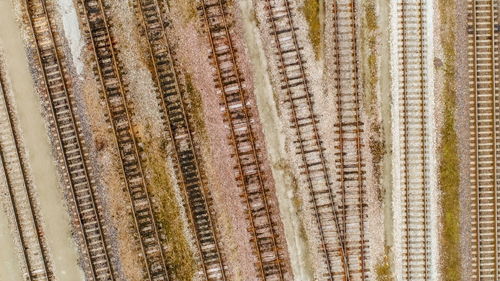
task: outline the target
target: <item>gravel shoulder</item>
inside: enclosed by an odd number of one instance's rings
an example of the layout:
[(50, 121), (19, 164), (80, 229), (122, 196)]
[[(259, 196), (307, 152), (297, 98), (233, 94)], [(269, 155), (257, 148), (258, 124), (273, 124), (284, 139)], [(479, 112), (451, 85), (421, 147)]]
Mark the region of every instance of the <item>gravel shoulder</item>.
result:
[[(455, 127), (458, 139), (458, 155), (460, 163), (459, 169), (460, 171), (460, 183), (459, 187), (460, 193), (460, 211), (461, 209), (460, 220), (461, 229), (460, 236), (460, 245), (462, 276), (462, 281), (471, 280), (470, 269), (471, 258), (470, 253), (471, 223), (470, 202), (470, 158), (469, 139), (470, 135), (469, 124), (469, 88), (468, 83), (467, 40), (456, 40), (455, 44), (456, 58), (456, 98)], [(467, 18), (467, 1), (456, 1), (456, 29), (455, 34), (456, 38), (466, 38)]]

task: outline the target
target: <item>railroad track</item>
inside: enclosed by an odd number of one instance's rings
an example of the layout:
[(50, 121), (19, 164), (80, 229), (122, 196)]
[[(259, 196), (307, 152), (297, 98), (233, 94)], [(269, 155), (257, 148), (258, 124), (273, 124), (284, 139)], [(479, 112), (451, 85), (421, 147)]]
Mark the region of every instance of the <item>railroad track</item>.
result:
[(0, 157), (2, 168), (2, 172), (5, 178), (6, 187), (5, 188), (10, 199), (9, 206), (12, 210), (16, 229), (21, 248), (25, 273), (23, 277), (26, 280), (54, 280), (54, 277), (48, 252), (43, 230), (40, 222), (41, 218), (36, 207), (36, 200), (29, 174), (23, 153), (23, 147), (19, 141), (20, 137), (13, 114), (14, 110), (7, 94), (4, 81), (1, 72), (0, 75)]
[[(338, 77), (338, 67), (336, 71), (337, 94), (340, 118), (337, 127), (337, 146), (338, 150), (336, 164), (340, 169), (337, 178), (339, 185), (338, 192), (334, 189), (318, 128), (318, 120), (313, 107), (313, 97), (308, 80), (307, 63), (302, 53), (303, 47), (298, 37), (292, 1), (284, 0), (275, 1), (265, 0), (266, 7), (267, 27), (273, 39), (272, 49), (280, 75), (280, 85), (282, 92), (282, 99), (287, 105), (285, 111), (290, 117), (291, 130), (294, 134), (293, 143), (296, 153), (300, 158), (301, 179), (305, 184), (311, 198), (310, 203), (314, 214), (324, 267), (320, 272), (328, 280), (343, 280), (362, 279), (366, 278), (365, 258), (367, 248), (364, 236), (363, 192), (362, 187), (363, 173), (360, 155), (360, 143), (356, 136), (351, 141), (350, 136), (362, 133), (356, 129), (361, 126), (361, 122), (349, 125), (348, 111), (357, 112), (352, 116), (355, 120), (359, 110), (356, 105), (356, 97), (350, 96), (346, 88), (354, 86), (342, 84), (351, 82), (357, 84), (353, 81), (343, 81), (343, 77)], [(335, 5), (333, 11), (338, 22), (334, 27), (335, 38), (347, 31), (352, 41), (341, 41), (336, 39), (335, 49), (339, 63), (347, 63), (353, 72), (344, 75), (356, 76), (354, 62), (355, 51), (347, 49), (354, 47), (354, 26), (345, 25), (346, 21), (354, 21), (348, 17), (344, 18), (344, 12), (353, 16), (354, 10), (345, 0)], [(347, 57), (338, 57), (345, 52)], [(346, 154), (347, 150), (355, 155)]]
[(349, 274), (346, 279), (353, 280), (366, 280), (368, 276), (368, 269), (366, 265), (368, 247), (365, 235), (365, 224), (366, 220), (365, 205), (365, 162), (362, 154), (364, 134), (361, 113), (361, 97), (358, 60), (358, 50), (356, 29), (357, 21), (355, 0), (340, 0), (333, 3), (333, 20), (335, 68), (334, 78), (336, 89), (337, 121), (335, 125), (336, 139), (336, 154), (337, 180), (340, 190), (340, 202), (339, 206), (340, 220), (346, 250)]
[(284, 246), (278, 236), (278, 227), (277, 222), (278, 218), (276, 203), (262, 171), (261, 162), (261, 157), (256, 139), (256, 135), (252, 126), (254, 119), (251, 115), (251, 108), (247, 101), (247, 93), (238, 66), (236, 51), (233, 44), (233, 36), (230, 25), (232, 21), (227, 11), (227, 3), (223, 0), (202, 0), (199, 7), (201, 11), (210, 45), (212, 49), (212, 60), (216, 71), (215, 80), (221, 97), (225, 121), (230, 130), (229, 138), (237, 164), (236, 168), (238, 185), (244, 190), (243, 195), (248, 213), (247, 217), (250, 223), (249, 230), (252, 236), (253, 247), (258, 259), (257, 266), (260, 278), (267, 280), (284, 280), (286, 271)]
[(25, 0), (27, 16), (33, 35), (37, 61), (41, 71), (42, 79), (46, 91), (43, 97), (49, 104), (49, 114), (51, 118), (51, 125), (55, 132), (54, 137), (58, 142), (66, 174), (66, 183), (70, 189), (76, 209), (76, 215), (84, 244), (81, 249), (88, 262), (89, 269), (87, 273), (89, 279), (100, 280), (111, 280), (115, 279), (110, 253), (105, 236), (106, 232), (103, 226), (103, 219), (99, 211), (100, 203), (88, 160), (88, 156), (74, 102), (75, 98), (67, 78), (67, 69), (64, 56), (60, 46), (60, 40), (57, 36), (57, 29), (53, 18), (54, 14), (53, 7), (47, 4), (45, 0)]
[(154, 212), (147, 189), (138, 148), (138, 143), (132, 130), (131, 115), (128, 108), (129, 103), (126, 96), (126, 89), (121, 78), (122, 72), (110, 30), (110, 23), (103, 2), (99, 0), (79, 0), (85, 24), (88, 29), (88, 37), (94, 56), (96, 78), (100, 81), (116, 143), (120, 155), (122, 171), (130, 198), (135, 226), (139, 236), (147, 280), (169, 280), (166, 261), (162, 242), (154, 216)]
[(426, 1), (398, 1), (397, 6), (398, 77), (399, 87), (397, 91), (399, 122), (398, 130), (399, 139), (393, 140), (399, 143), (399, 186), (401, 197), (401, 223), (399, 227), (402, 236), (398, 238), (401, 244), (402, 280), (433, 280), (431, 250), (430, 199), (430, 191), (432, 187), (430, 181), (430, 144), (429, 126), (432, 122), (429, 110), (430, 95), (427, 85), (427, 54)]
[(470, 144), (471, 154), (470, 163), (472, 227), (471, 231), (472, 257), (472, 280), (499, 280), (500, 276), (499, 269), (499, 245), (498, 226), (499, 222), (498, 203), (499, 198), (498, 189), (497, 163), (498, 157), (497, 145), (498, 119), (498, 84), (496, 80), (498, 76), (498, 60), (499, 54), (498, 45), (499, 33), (498, 20), (498, 2), (491, 0), (480, 0), (474, 1), (468, 0), (468, 54), (470, 98)]
[(201, 254), (205, 276), (207, 280), (223, 280), (227, 279), (216, 230), (213, 219), (214, 211), (211, 205), (209, 191), (204, 180), (204, 172), (200, 162), (200, 156), (195, 143), (192, 121), (187, 113), (186, 106), (188, 102), (183, 86), (181, 85), (168, 39), (166, 27), (162, 18), (161, 9), (157, 0), (137, 0), (141, 20), (148, 42), (149, 50), (153, 64), (153, 76), (160, 93), (160, 102), (165, 118), (168, 131), (175, 149), (175, 158), (178, 174), (179, 182), (182, 186), (187, 200), (188, 213), (193, 226), (198, 248)]

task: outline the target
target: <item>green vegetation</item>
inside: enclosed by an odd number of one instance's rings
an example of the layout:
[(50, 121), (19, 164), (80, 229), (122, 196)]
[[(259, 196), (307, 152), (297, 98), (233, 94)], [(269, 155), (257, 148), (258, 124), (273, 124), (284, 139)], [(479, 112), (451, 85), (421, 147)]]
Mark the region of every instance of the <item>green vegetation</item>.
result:
[(150, 135), (148, 138), (149, 142), (145, 143), (144, 150), (147, 156), (146, 165), (151, 176), (148, 181), (150, 189), (149, 190), (159, 198), (161, 203), (161, 209), (158, 220), (167, 237), (167, 244), (169, 249), (166, 253), (166, 258), (169, 265), (172, 269), (172, 274), (176, 277), (175, 280), (192, 280), (196, 270), (196, 263), (183, 230), (180, 209), (169, 177), (165, 170), (165, 166), (166, 158), (164, 153), (159, 152), (159, 149), (161, 141), (155, 141)]
[[(182, 0), (184, 1), (175, 1), (176, 6), (177, 4), (181, 7), (183, 23), (187, 24), (193, 21), (193, 20), (197, 20), (198, 14), (196, 1), (186, 0)], [(168, 1), (167, 0), (168, 7), (171, 8), (172, 4)]]
[(442, 276), (444, 281), (450, 281), (461, 280), (460, 232), (459, 171), (459, 163), (457, 147), (457, 136), (455, 131), (454, 122), (456, 92), (455, 85), (455, 50), (454, 46), (455, 42), (455, 1), (451, 0), (439, 0), (439, 11), (442, 22), (441, 37), (445, 57), (442, 71), (445, 79), (443, 92), (444, 110), (444, 122), (442, 130), (440, 153), (441, 158), (440, 175), (441, 192), (442, 192), (441, 204), (443, 212), (442, 224), (443, 226), (442, 235), (440, 240), (441, 244), (443, 269)]
[(206, 131), (204, 114), (203, 109), (203, 104), (200, 92), (196, 89), (192, 82), (192, 77), (188, 74), (186, 74), (185, 77), (186, 90), (187, 96), (190, 101), (190, 106), (189, 111), (192, 118), (191, 121), (195, 127), (194, 129), (202, 140), (206, 141)]
[[(390, 261), (388, 255), (389, 254), (386, 254), (378, 263), (376, 266), (375, 271), (377, 277), (376, 278), (377, 281), (393, 281), (394, 279), (392, 275)], [(387, 249), (386, 252), (387, 253)]]
[(367, 60), (368, 64), (368, 73), (365, 73), (366, 85), (365, 84), (366, 93), (368, 100), (368, 109), (370, 115), (376, 114), (375, 109), (376, 111), (376, 88), (378, 80), (377, 77), (378, 71), (377, 67), (376, 38), (376, 33), (378, 28), (375, 9), (375, 5), (373, 1), (366, 1), (364, 4), (364, 25), (367, 29), (364, 29), (363, 39), (366, 40), (368, 47), (368, 51), (367, 49), (368, 56)]
[(374, 1), (365, 1), (363, 4), (363, 13), (362, 46), (363, 52), (366, 56), (366, 60), (363, 73), (364, 93), (365, 100), (364, 100), (366, 112), (369, 118), (376, 121), (370, 123), (372, 134), (370, 139), (369, 146), (373, 159), (373, 164), (374, 178), (379, 179), (381, 178), (381, 173), (380, 164), (386, 152), (384, 144), (382, 140), (382, 129), (378, 121), (378, 111), (379, 109), (377, 99), (378, 68), (377, 49), (377, 37), (378, 25)]
[(375, 179), (380, 180), (381, 174), (380, 164), (383, 158), (386, 153), (386, 149), (383, 140), (380, 139), (382, 134), (381, 127), (379, 122), (372, 122), (371, 125), (371, 130), (374, 134), (370, 137), (369, 144), (370, 151), (372, 155), (372, 160), (374, 167), (373, 171)]
[(321, 48), (321, 31), (320, 10), (321, 0), (306, 0), (302, 9), (302, 11), (309, 26), (309, 37), (312, 43), (316, 58), (317, 60), (320, 56)]

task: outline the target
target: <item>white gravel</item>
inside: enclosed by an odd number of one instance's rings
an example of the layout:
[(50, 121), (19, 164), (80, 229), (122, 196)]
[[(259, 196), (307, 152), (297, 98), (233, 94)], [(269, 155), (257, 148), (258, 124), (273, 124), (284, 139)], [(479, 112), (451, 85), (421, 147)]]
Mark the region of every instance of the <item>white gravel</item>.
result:
[(58, 9), (61, 16), (65, 36), (69, 44), (70, 49), (74, 66), (77, 74), (80, 75), (83, 70), (83, 63), (80, 56), (84, 43), (81, 33), (80, 27), (78, 21), (78, 17), (72, 0), (58, 0)]

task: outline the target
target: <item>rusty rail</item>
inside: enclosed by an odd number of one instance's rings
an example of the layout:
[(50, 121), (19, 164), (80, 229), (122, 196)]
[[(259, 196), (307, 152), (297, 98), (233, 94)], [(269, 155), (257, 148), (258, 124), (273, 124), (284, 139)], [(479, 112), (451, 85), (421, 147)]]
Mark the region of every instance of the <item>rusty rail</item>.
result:
[(141, 249), (143, 254), (143, 260), (148, 280), (169, 280), (168, 270), (163, 247), (161, 239), (155, 219), (150, 197), (147, 190), (136, 138), (132, 129), (131, 116), (129, 111), (125, 88), (122, 79), (122, 70), (119, 64), (110, 28), (109, 20), (103, 2), (99, 0), (80, 0), (79, 2), (86, 26), (89, 30), (89, 40), (94, 56), (96, 78), (100, 81), (114, 135), (115, 140), (121, 161), (121, 167), (127, 189), (129, 193), (129, 197), (136, 229), (139, 235)]
[(347, 279), (366, 280), (368, 272), (366, 265), (366, 253), (368, 249), (365, 236), (365, 223), (366, 219), (365, 208), (365, 165), (362, 153), (364, 136), (361, 118), (360, 83), (359, 79), (358, 50), (356, 28), (357, 24), (356, 5), (354, 0), (340, 0), (333, 3), (333, 11), (335, 67), (335, 81), (337, 101), (337, 121), (335, 125), (337, 136), (336, 152), (337, 180), (340, 186), (342, 213), (342, 223), (347, 251), (347, 258), (348, 264), (344, 270), (348, 275)]
[(202, 0), (199, 9), (202, 13), (210, 45), (212, 49), (212, 59), (216, 72), (215, 79), (223, 101), (225, 120), (231, 132), (229, 137), (237, 163), (236, 169), (238, 173), (237, 180), (240, 187), (244, 190), (243, 197), (246, 204), (250, 226), (249, 230), (252, 236), (253, 247), (258, 259), (257, 267), (261, 278), (267, 280), (285, 280), (285, 270), (283, 246), (278, 236), (276, 223), (277, 217), (276, 208), (269, 199), (270, 191), (267, 182), (262, 174), (261, 159), (256, 141), (256, 136), (252, 127), (253, 120), (247, 100), (242, 78), (238, 66), (237, 58), (230, 29), (230, 19), (227, 13), (227, 3), (223, 0)]
[(472, 227), (471, 231), (472, 245), (472, 280), (496, 280), (500, 279), (498, 257), (499, 251), (498, 222), (499, 224), (498, 203), (499, 198), (498, 187), (497, 163), (498, 157), (497, 147), (498, 113), (498, 84), (495, 79), (498, 75), (498, 34), (499, 30), (498, 23), (498, 2), (490, 0), (479, 0), (475, 1), (468, 1), (468, 31), (470, 104), (471, 156), (471, 195)]
[(92, 278), (114, 280), (114, 274), (103, 227), (103, 219), (98, 209), (99, 204), (96, 188), (92, 176), (78, 118), (74, 104), (74, 97), (71, 88), (68, 84), (65, 62), (59, 43), (56, 38), (57, 30), (45, 0), (25, 0), (28, 21), (33, 34), (37, 61), (40, 67), (46, 92), (46, 98), (50, 106), (50, 111), (56, 133), (55, 139), (57, 139), (60, 147), (67, 178), (67, 183), (71, 189), (72, 198), (74, 202), (84, 246), (82, 250), (88, 261)]
[(40, 223), (41, 219), (35, 204), (36, 200), (23, 153), (23, 148), (20, 142), (20, 137), (14, 116), (14, 109), (9, 99), (6, 89), (2, 71), (0, 70), (0, 129), (1, 133), (0, 138), (0, 158), (2, 167), (2, 171), (5, 177), (6, 187), (13, 213), (18, 237), (22, 248), (21, 252), (26, 266), (26, 270), (24, 278), (27, 280), (54, 280), (53, 272), (44, 235), (43, 229)]
[(430, 280), (430, 237), (429, 202), (428, 165), (427, 122), (427, 116), (426, 66), (425, 11), (425, 1), (403, 1), (398, 4), (398, 33), (400, 37), (399, 44), (400, 69), (399, 73), (402, 83), (401, 87), (399, 115), (402, 120), (401, 135), (405, 136), (400, 141), (403, 147), (401, 161), (403, 163), (401, 171), (402, 175), (403, 213), (403, 279), (408, 280)]
[(288, 0), (281, 0), (277, 1), (265, 0), (267, 24), (274, 42), (273, 47), (279, 69), (282, 94), (289, 107), (287, 113), (291, 115), (290, 121), (295, 137), (293, 143), (302, 163), (300, 168), (311, 197), (311, 202), (318, 229), (321, 251), (326, 267), (325, 277), (331, 280), (338, 278), (345, 280), (350, 280), (347, 238), (339, 212), (334, 190), (330, 176), (318, 127), (319, 121), (314, 113), (313, 104), (313, 95), (310, 89), (306, 67), (307, 63), (302, 54), (302, 49), (297, 34), (297, 28), (294, 23), (294, 9)]
[(204, 273), (207, 280), (227, 280), (223, 258), (220, 249), (219, 240), (213, 218), (215, 212), (211, 207), (210, 194), (204, 181), (204, 171), (200, 161), (201, 157), (197, 149), (192, 122), (186, 108), (189, 99), (185, 95), (185, 90), (179, 80), (177, 69), (175, 64), (167, 34), (167, 28), (162, 17), (160, 3), (156, 0), (137, 0), (139, 17), (146, 35), (151, 59), (153, 66), (153, 75), (157, 88), (160, 93), (160, 102), (165, 118), (165, 125), (168, 131), (175, 150), (175, 161), (177, 166), (179, 182), (182, 185), (187, 202), (188, 213), (195, 232), (197, 246), (202, 258)]

